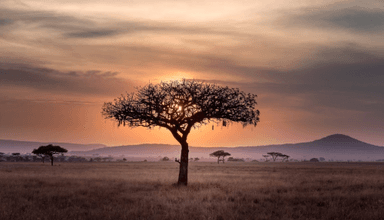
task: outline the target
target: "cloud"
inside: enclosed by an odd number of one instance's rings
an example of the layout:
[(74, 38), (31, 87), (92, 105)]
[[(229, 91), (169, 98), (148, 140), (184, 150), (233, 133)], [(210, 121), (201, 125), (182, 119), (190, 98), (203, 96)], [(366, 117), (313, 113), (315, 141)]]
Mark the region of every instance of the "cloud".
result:
[(34, 89), (36, 91), (42, 91), (51, 94), (61, 94), (72, 95), (70, 94), (97, 96), (114, 96), (122, 93), (129, 89), (128, 85), (133, 84), (129, 81), (118, 77), (118, 73), (114, 72), (103, 72), (97, 71), (77, 72), (79, 71), (64, 72), (47, 68), (42, 68), (35, 66), (21, 64), (15, 65), (11, 65), (0, 63), (0, 85), (5, 86)]
[(307, 8), (293, 12), (285, 12), (283, 18), (276, 23), (278, 24), (290, 27), (309, 27), (313, 28), (342, 29), (354, 32), (362, 32), (379, 33), (383, 32), (384, 26), (384, 11), (381, 9), (370, 9), (356, 6), (352, 7), (343, 8), (341, 4), (336, 6), (332, 6), (320, 8)]
[(377, 10), (369, 10), (361, 8), (355, 7), (341, 10), (334, 13), (330, 13), (328, 17), (327, 14), (323, 15), (319, 18), (324, 20), (335, 26), (348, 29), (359, 32), (359, 31), (376, 32), (382, 32), (384, 25), (384, 11), (379, 9)]
[(71, 38), (94, 38), (111, 36), (119, 34), (119, 31), (113, 30), (109, 30), (105, 29), (107, 30), (97, 30), (91, 31), (93, 30), (88, 31), (84, 31), (67, 33), (65, 36)]
[[(375, 115), (379, 120), (384, 121), (382, 114), (382, 109), (384, 109), (384, 75), (382, 71), (384, 68), (384, 57), (374, 53), (357, 45), (339, 43), (338, 45), (331, 45), (327, 48), (319, 47), (311, 59), (303, 60), (302, 65), (290, 70), (283, 70), (271, 68), (245, 68), (234, 63), (226, 63), (223, 68), (234, 74), (242, 75), (246, 73), (249, 78), (248, 82), (242, 81), (232, 81), (208, 79), (199, 79), (204, 81), (237, 87), (248, 92), (259, 94), (260, 104), (270, 108), (281, 109), (287, 108), (312, 112), (317, 114), (325, 109), (331, 109), (341, 111), (351, 111)], [(231, 68), (227, 68), (229, 64)]]
[(13, 23), (13, 21), (9, 19), (0, 19), (0, 26), (3, 26), (8, 25)]
[(13, 23), (13, 30), (34, 31), (39, 30), (40, 32), (46, 29), (62, 35), (64, 38), (94, 38), (111, 37), (123, 34), (131, 34), (144, 32), (189, 34), (191, 35), (200, 34), (227, 35), (236, 36), (245, 35), (229, 29), (219, 30), (213, 26), (215, 25), (186, 24), (171, 22), (159, 22), (148, 20), (143, 20), (137, 21), (132, 19), (128, 20), (114, 19), (106, 17), (85, 17), (68, 14), (64, 14), (51, 11), (25, 10), (20, 10), (5, 8), (0, 8), (0, 26)]

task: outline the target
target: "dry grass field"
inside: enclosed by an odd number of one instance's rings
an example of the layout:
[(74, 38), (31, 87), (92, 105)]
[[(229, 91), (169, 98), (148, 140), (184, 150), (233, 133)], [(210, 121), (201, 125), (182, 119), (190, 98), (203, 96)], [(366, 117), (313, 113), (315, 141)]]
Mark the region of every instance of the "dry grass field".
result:
[(384, 219), (384, 164), (380, 163), (231, 163), (221, 164), (197, 162), (189, 164), (189, 187), (179, 187), (171, 185), (177, 181), (178, 171), (178, 164), (173, 162), (101, 163), (56, 163), (52, 168), (49, 164), (31, 163), (9, 163), (1, 162), (0, 167), (0, 220), (29, 220), (45, 219), (49, 220), (90, 219), (246, 219), (368, 219)]

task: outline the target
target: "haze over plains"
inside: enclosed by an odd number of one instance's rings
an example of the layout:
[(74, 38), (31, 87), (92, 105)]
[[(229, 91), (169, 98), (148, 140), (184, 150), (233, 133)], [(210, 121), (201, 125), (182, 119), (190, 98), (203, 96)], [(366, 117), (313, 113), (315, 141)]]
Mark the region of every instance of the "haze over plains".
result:
[(383, 146), (384, 118), (384, 53), (384, 3), (380, 1), (224, 1), (217, 2), (193, 1), (105, 1), (58, 0), (52, 1), (30, 0), (1, 0), (0, 8), (0, 139), (7, 139), (52, 142), (99, 143), (110, 145), (121, 145), (147, 143), (178, 144), (169, 131), (156, 129), (150, 131), (144, 128), (118, 128), (116, 123), (102, 118), (101, 109), (103, 103), (111, 101), (122, 93), (135, 91), (135, 87), (142, 86), (148, 83), (187, 78), (236, 87), (257, 95), (258, 108), (261, 112), (259, 124), (254, 128), (234, 124), (226, 128), (206, 126), (191, 132), (188, 141), (191, 146), (245, 146), (305, 142), (336, 133), (342, 133), (372, 144)]

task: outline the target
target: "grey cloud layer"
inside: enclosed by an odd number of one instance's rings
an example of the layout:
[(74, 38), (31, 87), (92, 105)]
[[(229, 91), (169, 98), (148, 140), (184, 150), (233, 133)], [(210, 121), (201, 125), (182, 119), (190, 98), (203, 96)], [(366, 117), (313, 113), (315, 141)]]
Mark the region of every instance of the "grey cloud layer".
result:
[(121, 78), (117, 78), (117, 73), (109, 72), (92, 71), (84, 72), (63, 72), (51, 69), (41, 68), (34, 66), (19, 65), (17, 66), (13, 65), (11, 66), (0, 63), (0, 85), (7, 86), (30, 88), (40, 91), (44, 91), (53, 94), (70, 94), (102, 96), (111, 96), (120, 94), (125, 91), (126, 91), (129, 86), (130, 82)]
[[(262, 100), (268, 102), (269, 107), (282, 108), (290, 106), (290, 103), (283, 103), (290, 97), (297, 97), (301, 99), (302, 103), (294, 108), (315, 112), (322, 108), (335, 108), (335, 109), (356, 111), (375, 114), (378, 120), (384, 121), (382, 114), (384, 107), (384, 58), (364, 50), (359, 50), (346, 46), (343, 48), (328, 48), (321, 50), (317, 53), (318, 60), (323, 61), (313, 61), (296, 69), (283, 71), (271, 68), (260, 71), (256, 68), (251, 68), (245, 69), (241, 66), (232, 65), (230, 69), (226, 69), (234, 74), (246, 72), (248, 76), (254, 76), (254, 82), (244, 83), (225, 82), (218, 80), (210, 80), (210, 82), (237, 86), (260, 95), (274, 95), (277, 100)], [(350, 63), (340, 59), (324, 61), (321, 57), (326, 56), (329, 54), (337, 54), (340, 56), (350, 56), (354, 54), (359, 54), (354, 56), (358, 61)], [(256, 81), (258, 77), (263, 77), (269, 81), (262, 83)]]
[(130, 34), (144, 32), (192, 34), (203, 34), (226, 35), (240, 36), (246, 34), (241, 34), (231, 30), (217, 30), (209, 26), (205, 27), (197, 25), (181, 25), (173, 22), (139, 21), (132, 21), (116, 20), (108, 18), (85, 18), (68, 15), (59, 14), (55, 12), (43, 11), (23, 11), (0, 8), (0, 26), (10, 25), (11, 30), (16, 30), (20, 29), (33, 28), (33, 30), (44, 29), (53, 30), (66, 38), (91, 38), (110, 37), (122, 34)]
[(370, 9), (356, 6), (354, 7), (342, 8), (338, 7), (316, 8), (308, 8), (294, 12), (285, 12), (283, 18), (277, 22), (278, 24), (290, 27), (306, 27), (313, 28), (336, 29), (340, 28), (355, 32), (383, 32), (384, 28), (384, 10), (379, 8), (375, 9)]

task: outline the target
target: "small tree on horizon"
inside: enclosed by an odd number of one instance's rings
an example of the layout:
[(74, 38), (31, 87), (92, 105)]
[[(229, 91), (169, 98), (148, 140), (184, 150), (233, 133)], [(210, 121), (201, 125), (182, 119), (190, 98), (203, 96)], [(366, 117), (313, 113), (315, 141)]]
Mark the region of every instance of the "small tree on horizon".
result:
[(170, 160), (169, 157), (166, 156), (160, 159), (162, 160), (159, 161), (169, 161)]
[(267, 154), (271, 156), (273, 161), (275, 162), (277, 158), (278, 157), (283, 156), (283, 154), (278, 152), (268, 152)]
[(43, 162), (44, 164), (44, 160), (45, 156), (48, 156), (50, 158), (51, 162), (51, 166), (53, 166), (53, 163), (54, 159), (53, 155), (61, 153), (66, 153), (68, 152), (66, 149), (59, 146), (55, 146), (51, 144), (50, 144), (46, 146), (41, 146), (37, 149), (35, 149), (31, 152), (43, 158)]
[(283, 161), (288, 162), (288, 160), (290, 156), (288, 155), (283, 154), (279, 156), (282, 157), (282, 161), (285, 162)]
[(269, 155), (261, 155), (265, 158), (265, 162), (266, 162), (270, 161), (267, 159), (271, 156)]
[(189, 147), (187, 138), (192, 128), (197, 128), (212, 122), (222, 122), (223, 126), (227, 126), (227, 122), (241, 122), (243, 126), (250, 125), (256, 125), (259, 120), (259, 111), (255, 109), (256, 101), (256, 95), (252, 94), (246, 94), (238, 89), (225, 87), (196, 81), (184, 79), (180, 81), (162, 82), (158, 84), (149, 84), (144, 87), (137, 89), (137, 93), (123, 95), (112, 102), (104, 103), (102, 114), (108, 119), (112, 119), (118, 122), (118, 125), (122, 125), (132, 127), (145, 127), (149, 128), (158, 127), (168, 129), (181, 146), (181, 151), (179, 171), (178, 185), (187, 185), (188, 178)]
[[(217, 157), (218, 159), (218, 165), (221, 160), (224, 164), (225, 158), (226, 156), (230, 156), (231, 154), (227, 152), (226, 152), (223, 150), (220, 150), (216, 151), (210, 154), (211, 157)], [(219, 158), (222, 157), (222, 159)]]

